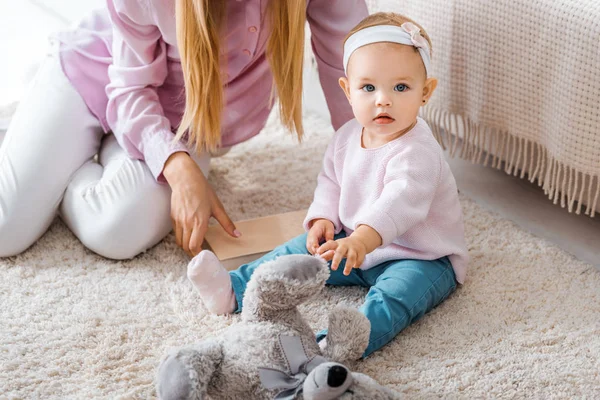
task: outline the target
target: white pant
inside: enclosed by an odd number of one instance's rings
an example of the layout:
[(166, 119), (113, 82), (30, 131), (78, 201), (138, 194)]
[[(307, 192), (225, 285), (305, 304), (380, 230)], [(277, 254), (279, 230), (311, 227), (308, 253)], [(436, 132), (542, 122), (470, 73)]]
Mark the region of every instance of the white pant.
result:
[[(63, 73), (58, 56), (54, 51), (42, 65), (26, 97), (17, 110), (0, 148), (0, 257), (12, 256), (25, 250), (44, 234), (58, 212), (66, 224), (86, 247), (105, 257), (113, 259), (129, 259), (150, 248), (164, 238), (171, 231), (170, 206), (171, 191), (168, 185), (156, 182), (145, 162), (131, 159), (119, 145), (112, 134), (104, 135), (99, 123)], [(208, 175), (210, 155), (194, 157), (204, 174)]]

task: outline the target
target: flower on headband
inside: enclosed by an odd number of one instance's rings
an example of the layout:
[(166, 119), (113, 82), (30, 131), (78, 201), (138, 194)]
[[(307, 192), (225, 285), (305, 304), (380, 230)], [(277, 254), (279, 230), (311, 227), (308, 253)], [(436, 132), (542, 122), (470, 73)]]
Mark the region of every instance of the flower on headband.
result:
[(414, 24), (410, 22), (405, 22), (400, 26), (410, 35), (411, 41), (416, 48), (422, 48), (428, 50), (429, 46), (427, 41), (421, 34), (420, 28)]

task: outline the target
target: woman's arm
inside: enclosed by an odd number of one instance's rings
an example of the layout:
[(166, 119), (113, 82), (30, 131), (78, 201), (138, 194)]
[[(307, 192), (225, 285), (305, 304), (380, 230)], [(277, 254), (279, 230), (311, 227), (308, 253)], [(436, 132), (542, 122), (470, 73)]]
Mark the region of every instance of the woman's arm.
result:
[(182, 143), (173, 143), (174, 135), (169, 121), (165, 116), (155, 89), (164, 83), (167, 75), (167, 64), (166, 45), (152, 15), (152, 8), (149, 3), (145, 5), (139, 1), (107, 0), (108, 11), (113, 28), (112, 49), (113, 61), (108, 70), (110, 82), (106, 89), (108, 97), (107, 121), (119, 143), (131, 157), (145, 160), (155, 178), (160, 181), (165, 181), (162, 173), (166, 161), (174, 152), (188, 152)]
[(171, 204), (171, 214), (176, 242), (187, 253), (191, 256), (197, 255), (202, 249), (203, 240), (208, 228), (208, 222), (212, 215), (229, 235), (233, 237), (238, 237), (242, 234), (237, 231), (235, 226), (229, 217), (215, 192), (195, 162), (187, 153), (178, 152), (171, 155), (167, 160), (165, 165), (164, 174), (172, 189)]
[(335, 130), (339, 129), (344, 123), (353, 118), (352, 110), (345, 96), (338, 83), (338, 79), (344, 76), (343, 61), (343, 41), (348, 32), (364, 18), (369, 14), (364, 0), (310, 0), (307, 9), (307, 19), (310, 25), (312, 46), (316, 59), (321, 83), (331, 116), (332, 124)]
[(108, 11), (113, 27), (112, 64), (109, 69), (107, 120), (121, 146), (134, 158), (145, 160), (155, 178), (159, 181), (167, 181), (172, 189), (171, 206), (171, 216), (177, 244), (192, 257), (200, 252), (210, 217), (215, 217), (229, 235), (236, 237), (240, 236), (214, 191), (184, 145), (173, 141), (174, 137), (169, 120), (165, 116), (156, 89), (164, 83), (168, 73), (167, 64), (166, 45), (158, 28), (155, 23), (151, 1), (107, 0)]

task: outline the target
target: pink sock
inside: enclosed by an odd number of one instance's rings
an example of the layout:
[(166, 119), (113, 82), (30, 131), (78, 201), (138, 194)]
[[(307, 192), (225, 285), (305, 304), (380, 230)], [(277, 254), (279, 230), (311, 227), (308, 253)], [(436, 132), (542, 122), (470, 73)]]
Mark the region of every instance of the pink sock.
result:
[(231, 280), (228, 272), (222, 265), (214, 253), (205, 249), (192, 259), (188, 265), (187, 270), (187, 276), (199, 293), (202, 300), (208, 311), (214, 314), (229, 314), (234, 312), (236, 308), (236, 300), (234, 292), (231, 285)]

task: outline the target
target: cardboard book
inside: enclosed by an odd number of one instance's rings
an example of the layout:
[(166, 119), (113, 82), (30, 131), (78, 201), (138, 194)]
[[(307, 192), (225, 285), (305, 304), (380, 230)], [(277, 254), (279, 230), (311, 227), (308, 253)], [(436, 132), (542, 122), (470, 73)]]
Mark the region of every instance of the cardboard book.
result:
[(219, 224), (209, 226), (205, 239), (204, 247), (214, 252), (228, 270), (235, 269), (245, 263), (255, 260), (276, 247), (304, 232), (302, 224), (308, 210), (300, 210), (279, 214), (235, 222), (236, 227), (243, 235), (239, 238), (234, 238), (228, 235)]

